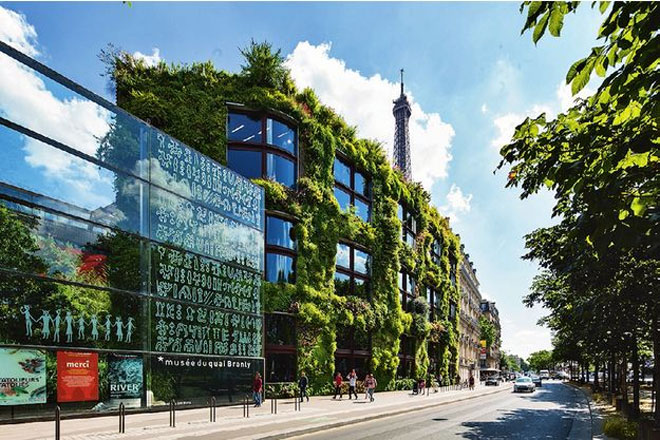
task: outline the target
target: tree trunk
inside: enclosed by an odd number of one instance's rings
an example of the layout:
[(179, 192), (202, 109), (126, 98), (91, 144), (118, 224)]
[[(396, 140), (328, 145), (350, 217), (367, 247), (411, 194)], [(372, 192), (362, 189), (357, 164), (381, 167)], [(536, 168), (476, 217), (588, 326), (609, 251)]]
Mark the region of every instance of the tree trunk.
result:
[(653, 379), (653, 387), (655, 399), (654, 422), (656, 427), (660, 428), (660, 405), (658, 401), (660, 386), (660, 320), (657, 315), (656, 315), (653, 321), (653, 329), (652, 333), (654, 358)]
[(640, 391), (639, 372), (640, 366), (638, 348), (637, 340), (636, 335), (633, 336), (632, 351), (632, 358), (633, 380), (633, 405), (631, 413), (631, 417), (635, 419), (639, 418), (640, 412)]
[(628, 400), (627, 375), (627, 359), (624, 353), (621, 357), (620, 370), (619, 377), (621, 393), (623, 399), (627, 404)]
[(596, 392), (599, 388), (599, 380), (598, 375), (599, 377), (599, 364), (598, 360), (595, 360), (594, 365), (594, 390), (596, 390)]

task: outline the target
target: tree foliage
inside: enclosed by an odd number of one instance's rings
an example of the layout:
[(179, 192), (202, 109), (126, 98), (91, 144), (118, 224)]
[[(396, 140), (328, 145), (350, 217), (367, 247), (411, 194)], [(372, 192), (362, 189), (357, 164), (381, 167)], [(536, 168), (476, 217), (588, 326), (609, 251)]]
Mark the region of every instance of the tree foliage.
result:
[(549, 370), (553, 369), (554, 365), (554, 361), (552, 351), (546, 350), (542, 350), (531, 353), (527, 359), (530, 369), (537, 372), (541, 370)]

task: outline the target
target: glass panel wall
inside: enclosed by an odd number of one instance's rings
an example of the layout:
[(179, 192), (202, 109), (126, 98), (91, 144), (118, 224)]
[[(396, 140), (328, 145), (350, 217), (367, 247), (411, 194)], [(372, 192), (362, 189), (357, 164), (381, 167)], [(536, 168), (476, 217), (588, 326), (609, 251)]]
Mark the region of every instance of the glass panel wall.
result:
[(337, 243), (335, 282), (335, 292), (339, 295), (353, 295), (358, 296), (364, 299), (369, 299), (370, 295), (369, 290), (370, 266), (370, 255), (365, 251), (358, 249), (355, 245), (351, 245), (344, 243)]
[(354, 166), (348, 164), (338, 158), (335, 158), (333, 170), (335, 182), (334, 193), (342, 211), (349, 211), (351, 206), (355, 206), (355, 214), (365, 222), (369, 222), (370, 218), (371, 202), (370, 197), (368, 180), (359, 172), (355, 170)]

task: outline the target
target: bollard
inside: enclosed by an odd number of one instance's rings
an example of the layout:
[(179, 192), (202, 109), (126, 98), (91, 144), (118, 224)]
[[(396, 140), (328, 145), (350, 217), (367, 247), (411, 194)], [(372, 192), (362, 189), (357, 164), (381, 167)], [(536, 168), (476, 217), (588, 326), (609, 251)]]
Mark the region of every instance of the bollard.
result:
[(55, 412), (55, 440), (60, 440), (60, 422), (61, 410), (59, 405), (56, 405)]
[(247, 418), (251, 417), (249, 415), (249, 408), (250, 406), (249, 401), (246, 397), (246, 416)]
[(170, 427), (174, 428), (176, 426), (176, 422), (175, 417), (176, 419), (176, 412), (175, 401), (173, 398), (170, 402), (169, 406), (170, 416)]
[(209, 422), (216, 422), (216, 398), (212, 395), (209, 400)]
[(125, 433), (125, 406), (122, 402), (121, 404), (120, 402), (118, 414), (119, 416), (119, 433)]

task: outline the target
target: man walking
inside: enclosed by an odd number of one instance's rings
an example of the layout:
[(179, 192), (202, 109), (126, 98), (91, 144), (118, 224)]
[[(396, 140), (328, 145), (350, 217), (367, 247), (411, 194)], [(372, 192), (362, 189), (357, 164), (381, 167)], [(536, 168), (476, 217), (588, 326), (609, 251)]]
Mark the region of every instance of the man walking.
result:
[(371, 403), (372, 402), (374, 401), (374, 395), (375, 389), (377, 385), (377, 382), (374, 376), (370, 373), (366, 376), (365, 383), (365, 387)]
[(469, 388), (470, 390), (474, 390), (475, 383), (475, 379), (473, 375), (470, 375), (469, 380)]
[(338, 393), (340, 397), (341, 400), (343, 396), (342, 385), (342, 377), (340, 372), (337, 372), (334, 380), (335, 392), (333, 399), (336, 399), (337, 395)]
[(349, 400), (351, 400), (353, 394), (355, 397), (357, 401), (358, 397), (358, 396), (356, 392), (356, 387), (357, 375), (355, 369), (352, 369), (348, 376), (349, 386), (348, 395), (349, 393)]
[(253, 398), (255, 403), (254, 407), (260, 407), (261, 405), (261, 396), (263, 384), (262, 377), (261, 379), (260, 373), (257, 372), (254, 379), (253, 384)]
[(308, 402), (309, 402), (309, 398), (307, 393), (308, 379), (304, 371), (302, 373), (301, 371), (301, 376), (298, 383), (300, 392), (300, 402), (304, 401), (303, 400), (303, 397), (306, 397), (307, 401)]

